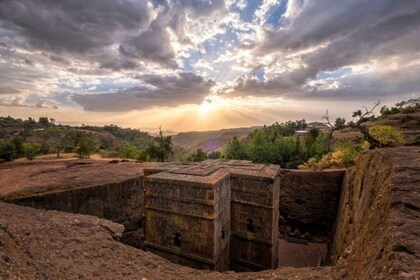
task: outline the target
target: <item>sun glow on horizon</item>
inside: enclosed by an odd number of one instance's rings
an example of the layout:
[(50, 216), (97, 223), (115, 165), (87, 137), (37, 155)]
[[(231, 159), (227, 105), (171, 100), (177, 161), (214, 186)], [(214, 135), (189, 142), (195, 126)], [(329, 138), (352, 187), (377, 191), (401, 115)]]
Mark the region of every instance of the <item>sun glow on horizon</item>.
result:
[(211, 97), (207, 97), (201, 104), (199, 110), (200, 113), (205, 114), (210, 113), (208, 112), (214, 111), (223, 107), (223, 99), (217, 96), (213, 96)]

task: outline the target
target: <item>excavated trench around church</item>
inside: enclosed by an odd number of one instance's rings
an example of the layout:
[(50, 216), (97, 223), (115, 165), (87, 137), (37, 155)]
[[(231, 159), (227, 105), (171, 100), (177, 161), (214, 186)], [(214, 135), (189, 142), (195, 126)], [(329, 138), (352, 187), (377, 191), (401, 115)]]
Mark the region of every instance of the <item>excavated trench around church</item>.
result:
[[(355, 167), (347, 171), (309, 172), (280, 170), (279, 219), (278, 227), (279, 239), (279, 266), (310, 266), (329, 265), (321, 270), (311, 269), (292, 270), (284, 269), (280, 273), (296, 272), (303, 277), (298, 279), (307, 279), (305, 272), (316, 272), (332, 279), (405, 279), (418, 276), (418, 246), (416, 242), (418, 219), (417, 195), (419, 191), (418, 178), (418, 155), (420, 151), (418, 147), (406, 147), (402, 148), (364, 152), (359, 158)], [(0, 200), (37, 208), (92, 215), (124, 224), (125, 230), (123, 237), (120, 241), (138, 248), (143, 248), (142, 233), (145, 226), (142, 222), (144, 203), (144, 197), (142, 177), (135, 177), (123, 182), (52, 192), (40, 192), (36, 195), (25, 193), (18, 197), (1, 197)], [(182, 246), (183, 239), (181, 235), (173, 235), (173, 244)], [(233, 275), (243, 276), (245, 274), (224, 274), (236, 279)], [(271, 272), (267, 272), (266, 277), (272, 277)]]
[[(279, 232), (278, 253), (278, 267), (313, 267), (327, 265), (330, 245), (334, 234), (333, 230), (341, 191), (341, 184), (345, 171), (313, 172), (305, 172), (286, 170), (281, 170), (279, 175), (281, 179), (279, 207), (279, 217), (278, 228)], [(140, 249), (145, 249), (144, 230), (145, 225), (143, 177), (136, 177), (122, 182), (110, 184), (27, 197), (15, 198), (13, 202), (22, 205), (45, 209), (92, 215), (111, 220), (124, 225), (125, 229), (121, 242)], [(172, 242), (180, 244), (182, 237), (174, 235)], [(228, 269), (243, 271), (243, 268), (238, 269), (232, 266)], [(238, 249), (230, 245), (230, 251)], [(191, 265), (197, 268), (203, 268), (199, 266)]]

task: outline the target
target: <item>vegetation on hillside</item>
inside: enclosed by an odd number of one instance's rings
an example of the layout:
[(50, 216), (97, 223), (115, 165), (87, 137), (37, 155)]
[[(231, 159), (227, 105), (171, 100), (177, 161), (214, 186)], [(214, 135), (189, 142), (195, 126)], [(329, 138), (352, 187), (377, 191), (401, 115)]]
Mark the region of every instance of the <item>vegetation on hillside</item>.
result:
[(155, 141), (149, 144), (148, 148), (145, 151), (149, 158), (147, 159), (154, 161), (164, 162), (166, 160), (172, 155), (173, 155), (173, 149), (172, 138), (173, 137), (169, 136), (164, 137), (161, 129), (160, 127), (158, 136), (155, 137)]
[(321, 158), (327, 151), (327, 139), (326, 134), (316, 127), (310, 128), (304, 136), (298, 136), (295, 131), (303, 130), (308, 127), (304, 119), (294, 122), (278, 123), (255, 130), (246, 140), (242, 141), (234, 137), (226, 148), (226, 158), (231, 159), (242, 159), (249, 160), (260, 163), (270, 163), (277, 164), (285, 168), (295, 168), (300, 164), (312, 157)]
[[(381, 108), (379, 117), (373, 115), (374, 109), (380, 104), (379, 100), (370, 110), (364, 107), (364, 111), (358, 110), (353, 113), (353, 117), (357, 120), (348, 122), (343, 118), (337, 118), (333, 124), (330, 120), (328, 115), (328, 111), (321, 117), (326, 120), (326, 124), (330, 129), (328, 135), (328, 146), (330, 151), (320, 159), (314, 158), (310, 158), (306, 163), (299, 165), (299, 169), (304, 169), (321, 170), (326, 168), (343, 167), (347, 167), (353, 165), (361, 151), (368, 149), (382, 148), (400, 146), (410, 142), (413, 144), (419, 142), (420, 138), (417, 133), (409, 142), (407, 136), (402, 133), (398, 126), (393, 126), (386, 124), (382, 124), (382, 121), (391, 117), (389, 116), (400, 114), (398, 124), (402, 125), (412, 118), (412, 114), (420, 111), (420, 99), (412, 99), (398, 103), (393, 107), (389, 108), (385, 106)], [(363, 138), (356, 141), (339, 143), (331, 148), (334, 132), (342, 131), (346, 129), (355, 129), (361, 133)], [(418, 130), (420, 122), (417, 120), (414, 126)]]
[[(0, 117), (0, 158), (9, 161), (21, 157), (32, 159), (41, 154), (55, 153), (58, 158), (62, 152), (75, 152), (81, 158), (88, 158), (95, 152), (104, 157), (117, 157), (147, 161), (162, 161), (183, 160), (196, 162), (208, 159), (230, 159), (249, 160), (260, 163), (273, 163), (285, 168), (319, 169), (351, 166), (361, 150), (382, 147), (388, 147), (420, 142), (420, 135), (418, 134), (420, 105), (419, 98), (397, 103), (394, 107), (381, 107), (379, 116), (373, 115), (374, 111), (379, 105), (379, 101), (370, 109), (366, 108), (353, 112), (353, 121), (347, 121), (343, 118), (330, 119), (327, 111), (321, 118), (326, 122), (307, 124), (305, 120), (290, 121), (257, 128), (244, 128), (205, 132), (193, 132), (181, 133), (174, 138), (170, 136), (164, 136), (162, 130), (154, 137), (137, 129), (123, 128), (114, 125), (98, 126), (83, 126), (75, 127), (55, 124), (55, 120), (43, 117), (37, 121), (31, 118), (24, 120), (7, 117)], [(173, 139), (189, 144), (184, 148), (173, 144)], [(224, 150), (220, 149), (216, 142), (227, 143)], [(345, 136), (354, 133), (360, 136), (353, 139)], [(192, 147), (200, 147), (189, 153), (185, 152)], [(406, 131), (401, 131), (400, 127), (405, 127)], [(411, 134), (408, 138), (407, 128)]]
[[(38, 155), (55, 153), (57, 158), (60, 158), (60, 153), (64, 152), (68, 153), (72, 152), (77, 154), (80, 158), (89, 158), (92, 154), (97, 153), (104, 157), (120, 157), (124, 158), (146, 160), (150, 161), (154, 160), (159, 161), (166, 160), (172, 156), (173, 151), (172, 141), (170, 137), (164, 137), (161, 132), (159, 137), (154, 137), (147, 133), (136, 129), (124, 128), (113, 125), (107, 125), (102, 127), (96, 126), (85, 126), (73, 127), (65, 125), (56, 125), (54, 119), (50, 119), (46, 117), (42, 117), (37, 121), (31, 118), (26, 120), (16, 119), (9, 117), (0, 117), (0, 158), (6, 161), (10, 161), (21, 157), (25, 157), (31, 160)], [(177, 153), (182, 153), (182, 148), (176, 147)]]
[(174, 144), (180, 146), (184, 147), (187, 151), (191, 152), (195, 152), (200, 149), (205, 153), (210, 153), (214, 151), (218, 151), (222, 152), (230, 140), (236, 135), (239, 139), (245, 139), (251, 132), (260, 127), (244, 127), (242, 128), (236, 128), (224, 129), (213, 131), (199, 131), (181, 132), (173, 136), (172, 139)]
[[(399, 118), (400, 125), (415, 117), (410, 114), (420, 111), (420, 99), (412, 99), (407, 101), (402, 101), (389, 109), (385, 106), (381, 108), (379, 117), (372, 114), (379, 105), (379, 101), (370, 109), (358, 110), (353, 113), (353, 120), (348, 122), (340, 117), (331, 122), (327, 111), (322, 117), (327, 128), (322, 130), (316, 127), (308, 128), (304, 120), (279, 124), (278, 123), (258, 129), (251, 133), (248, 138), (243, 140), (233, 137), (227, 146), (224, 157), (230, 159), (245, 159), (257, 162), (278, 164), (284, 168), (319, 169), (345, 167), (353, 165), (359, 153), (365, 149), (383, 148), (403, 145), (407, 143), (406, 137), (397, 126), (382, 124), (382, 121), (393, 115), (402, 114)], [(338, 141), (333, 138), (345, 130), (358, 132), (362, 137), (355, 139), (346, 139)], [(420, 141), (420, 137), (416, 134), (410, 142)], [(306, 130), (305, 136), (298, 136), (300, 130)], [(417, 119), (417, 129), (419, 127)]]

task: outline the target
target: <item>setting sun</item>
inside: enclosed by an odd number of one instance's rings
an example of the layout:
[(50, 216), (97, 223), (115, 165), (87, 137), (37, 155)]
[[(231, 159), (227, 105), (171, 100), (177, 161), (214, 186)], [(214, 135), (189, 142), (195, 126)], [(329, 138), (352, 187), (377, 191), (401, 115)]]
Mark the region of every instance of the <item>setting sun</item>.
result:
[(216, 108), (216, 104), (215, 104), (213, 99), (211, 98), (206, 98), (203, 102), (200, 107), (200, 112), (203, 113), (207, 113), (215, 109)]

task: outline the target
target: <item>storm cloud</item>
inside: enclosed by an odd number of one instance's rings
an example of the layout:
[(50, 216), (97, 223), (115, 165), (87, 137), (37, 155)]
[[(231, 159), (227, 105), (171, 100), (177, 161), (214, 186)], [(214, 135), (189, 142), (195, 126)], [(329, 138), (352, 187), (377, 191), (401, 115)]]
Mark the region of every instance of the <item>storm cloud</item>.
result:
[(84, 53), (103, 48), (118, 42), (119, 36), (129, 33), (141, 32), (147, 25), (150, 20), (150, 10), (147, 5), (147, 1), (109, 0), (88, 0), (63, 1), (45, 0), (40, 1), (30, 0), (3, 0), (0, 4), (0, 16), (3, 26), (7, 24), (15, 33), (23, 38), (25, 42), (19, 42), (18, 38), (10, 38), (9, 44), (17, 44), (24, 47), (50, 51), (56, 53), (68, 52), (73, 53)]
[[(334, 71), (343, 67), (375, 62), (380, 65), (381, 61), (392, 57), (395, 63), (404, 64), (404, 61), (416, 60), (420, 54), (419, 46), (420, 40), (420, 1), (339, 1), (325, 1), (295, 1), (300, 3), (294, 12), (293, 18), (284, 18), (284, 24), (276, 29), (268, 28), (263, 30), (263, 40), (254, 44), (254, 55), (271, 55), (274, 61), (280, 61), (276, 65), (281, 71), (262, 81), (251, 74), (240, 78), (236, 81), (234, 88), (236, 95), (247, 94), (263, 96), (283, 95), (287, 94), (293, 97), (296, 92), (304, 92), (306, 88), (306, 83), (317, 78), (320, 73)], [(368, 99), (370, 94), (387, 93), (386, 87), (375, 81), (376, 88), (370, 87), (371, 93), (363, 91)], [(290, 68), (285, 61), (292, 56), (296, 57), (293, 62), (299, 65)], [(351, 98), (353, 90), (343, 89), (340, 95), (347, 95)], [(373, 75), (368, 75), (362, 79), (369, 79)], [(403, 68), (401, 72), (408, 70)]]
[[(4, 35), (1, 43), (11, 47), (15, 46), (31, 50), (47, 51), (56, 54), (67, 54), (74, 55), (73, 59), (87, 60), (99, 63), (101, 67), (113, 69), (132, 69), (138, 67), (138, 62), (145, 61), (160, 64), (165, 67), (173, 68), (177, 66), (169, 35), (167, 28), (172, 29), (177, 36), (185, 37), (183, 17), (187, 14), (197, 17), (211, 16), (213, 11), (224, 7), (224, 1), (188, 1), (182, 0), (171, 2), (171, 5), (165, 1), (156, 1), (153, 6), (152, 2), (144, 0), (135, 1), (125, 0), (88, 0), (63, 1), (45, 0), (40, 1), (30, 0), (3, 0), (0, 4), (0, 29)], [(106, 59), (112, 56), (112, 61)]]
[(164, 107), (169, 106), (176, 106), (182, 104), (197, 104), (201, 103), (215, 83), (214, 81), (205, 79), (193, 73), (177, 73), (179, 74), (166, 76), (158, 75), (148, 75), (136, 77), (145, 82), (145, 86), (140, 86), (112, 93), (84, 95), (75, 95), (72, 99), (88, 111), (118, 111), (122, 112), (126, 111), (143, 109), (158, 106)]

